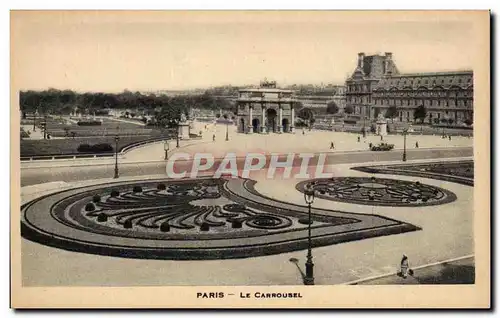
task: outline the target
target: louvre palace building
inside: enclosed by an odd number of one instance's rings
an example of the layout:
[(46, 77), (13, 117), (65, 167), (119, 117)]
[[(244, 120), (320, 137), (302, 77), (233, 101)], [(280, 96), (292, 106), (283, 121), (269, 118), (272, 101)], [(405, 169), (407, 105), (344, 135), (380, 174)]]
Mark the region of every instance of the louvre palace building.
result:
[(400, 73), (393, 59), (392, 53), (385, 53), (385, 55), (373, 55), (367, 56), (363, 53), (359, 53), (356, 67), (351, 77), (346, 80), (346, 106), (352, 106), (354, 111), (353, 115), (368, 119), (374, 119), (380, 114), (384, 115), (390, 107), (395, 106), (397, 110), (395, 119), (404, 122), (414, 122), (414, 110), (421, 105), (425, 105), (426, 113), (425, 122), (432, 123), (443, 118), (453, 119), (454, 123), (460, 123), (467, 119), (473, 119), (473, 71), (469, 70), (428, 73), (418, 73), (410, 74)]

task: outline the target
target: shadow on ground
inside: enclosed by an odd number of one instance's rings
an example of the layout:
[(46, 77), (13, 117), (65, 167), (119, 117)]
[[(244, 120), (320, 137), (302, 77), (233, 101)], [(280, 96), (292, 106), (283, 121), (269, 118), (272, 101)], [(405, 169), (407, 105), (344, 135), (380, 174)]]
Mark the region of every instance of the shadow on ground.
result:
[(403, 279), (401, 273), (356, 283), (358, 285), (405, 285), (428, 284), (446, 284), (450, 285), (455, 284), (475, 284), (475, 272), (474, 257), (469, 257), (471, 258), (461, 259), (456, 261), (443, 263), (417, 269), (414, 270), (413, 275)]
[(456, 265), (446, 263), (442, 264), (442, 268), (437, 275), (419, 275), (416, 272), (414, 276), (419, 284), (474, 284), (475, 280), (475, 267), (471, 265)]

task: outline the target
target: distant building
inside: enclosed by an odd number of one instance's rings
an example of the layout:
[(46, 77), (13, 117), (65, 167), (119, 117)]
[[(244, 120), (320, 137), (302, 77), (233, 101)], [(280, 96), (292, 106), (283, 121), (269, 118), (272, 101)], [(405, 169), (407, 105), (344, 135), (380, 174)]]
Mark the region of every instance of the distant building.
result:
[(277, 89), (276, 82), (271, 82), (265, 81), (260, 83), (260, 88), (240, 89), (238, 99), (236, 100), (237, 106), (237, 110), (238, 132), (243, 133), (293, 132), (294, 127), (295, 113), (294, 107), (296, 103), (296, 99), (292, 90)]
[(353, 107), (355, 116), (368, 119), (374, 119), (379, 113), (384, 115), (389, 108), (393, 106), (397, 108), (396, 118), (400, 121), (413, 122), (415, 109), (421, 105), (425, 106), (426, 112), (425, 122), (433, 123), (442, 119), (453, 119), (456, 124), (473, 118), (473, 70), (427, 73), (401, 74), (393, 61), (392, 53), (385, 53), (385, 55), (375, 55), (367, 56), (359, 52), (357, 66), (351, 77), (346, 80), (346, 104)]
[(305, 95), (296, 95), (297, 100), (301, 102), (303, 107), (310, 108), (313, 110), (317, 110), (321, 112), (326, 109), (327, 105), (333, 101), (338, 107), (340, 112), (342, 112), (346, 104), (346, 94), (345, 96), (346, 87), (343, 85), (335, 85), (334, 90), (328, 95), (319, 94)]

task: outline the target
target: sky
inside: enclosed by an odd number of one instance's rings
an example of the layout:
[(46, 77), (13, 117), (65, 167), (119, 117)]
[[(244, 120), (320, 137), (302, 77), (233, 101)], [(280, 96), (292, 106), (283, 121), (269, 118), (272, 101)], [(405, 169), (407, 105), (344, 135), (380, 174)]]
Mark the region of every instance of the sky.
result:
[(381, 17), (375, 13), (309, 12), (140, 12), (35, 12), (14, 12), (11, 16), (11, 68), (14, 82), (20, 90), (53, 88), (80, 91), (118, 92), (123, 90), (144, 91), (190, 89), (222, 85), (240, 85), (257, 84), (264, 78), (277, 81), (279, 85), (332, 83), (341, 85), (355, 69), (358, 51), (368, 55), (392, 51), (394, 61), (401, 72), (426, 72), (473, 69), (476, 52), (474, 30), (468, 16), (456, 13), (428, 15), (391, 14)]

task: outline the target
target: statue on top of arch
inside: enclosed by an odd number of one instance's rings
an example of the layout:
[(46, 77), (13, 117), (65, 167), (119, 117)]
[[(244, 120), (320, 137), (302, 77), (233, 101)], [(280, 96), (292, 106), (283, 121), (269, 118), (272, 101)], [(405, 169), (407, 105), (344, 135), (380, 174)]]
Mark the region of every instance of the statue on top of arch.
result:
[(260, 82), (260, 87), (263, 88), (276, 88), (277, 86), (277, 85), (276, 81), (268, 81), (266, 77), (264, 80)]

